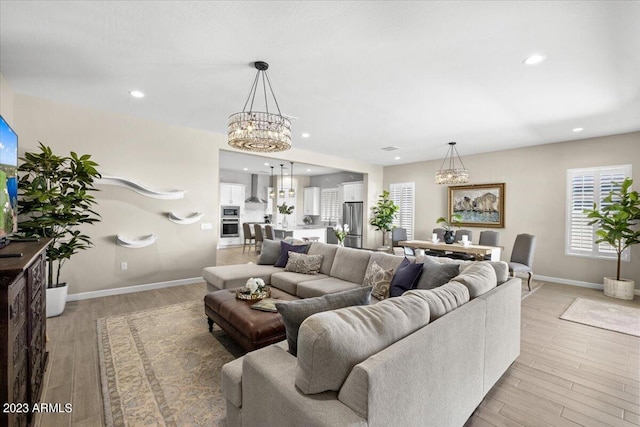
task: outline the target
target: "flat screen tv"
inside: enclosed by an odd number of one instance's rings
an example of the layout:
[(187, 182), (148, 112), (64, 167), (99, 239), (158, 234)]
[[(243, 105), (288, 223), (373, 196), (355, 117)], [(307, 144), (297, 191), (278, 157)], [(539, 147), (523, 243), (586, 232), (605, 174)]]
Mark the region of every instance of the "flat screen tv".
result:
[(17, 174), (18, 154), (18, 139), (17, 135), (1, 115), (0, 117), (0, 247), (6, 245), (8, 237), (17, 231), (18, 189), (18, 178)]

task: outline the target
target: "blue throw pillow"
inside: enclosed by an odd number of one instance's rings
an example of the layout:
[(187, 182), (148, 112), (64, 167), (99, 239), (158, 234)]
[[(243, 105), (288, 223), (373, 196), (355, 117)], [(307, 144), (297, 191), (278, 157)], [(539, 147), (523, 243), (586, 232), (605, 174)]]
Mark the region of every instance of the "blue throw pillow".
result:
[(397, 269), (392, 279), (390, 286), (390, 297), (394, 297), (401, 296), (406, 291), (413, 289), (419, 280), (423, 267), (423, 263), (412, 263), (405, 257)]
[(308, 245), (292, 245), (285, 242), (281, 240), (281, 251), (279, 256), (277, 260), (274, 265), (276, 267), (285, 267), (288, 261), (289, 257), (289, 251), (304, 254), (308, 250)]

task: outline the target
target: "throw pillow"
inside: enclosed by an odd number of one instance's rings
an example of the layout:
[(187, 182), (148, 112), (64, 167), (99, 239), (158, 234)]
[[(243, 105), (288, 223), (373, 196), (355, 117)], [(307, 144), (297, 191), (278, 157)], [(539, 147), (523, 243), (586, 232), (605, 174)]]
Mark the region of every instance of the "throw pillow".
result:
[(280, 255), (281, 251), (281, 246), (280, 241), (273, 240), (269, 239), (265, 239), (262, 244), (261, 248), (261, 252), (257, 262), (258, 265), (274, 265), (278, 259)]
[(306, 253), (307, 249), (308, 249), (308, 245), (295, 245), (289, 244), (281, 240), (281, 251), (279, 256), (277, 260), (274, 264), (275, 267), (285, 267), (288, 261), (289, 256), (289, 252), (302, 253)]
[(393, 275), (394, 270), (392, 269), (385, 270), (374, 260), (366, 272), (363, 284), (365, 286), (372, 286), (372, 296), (380, 300), (385, 299), (389, 297), (390, 285)]
[(421, 274), (423, 265), (422, 263), (412, 263), (405, 257), (395, 273), (390, 284), (390, 297), (396, 297), (401, 295), (406, 291), (414, 288)]
[(442, 264), (425, 256), (423, 260), (423, 271), (416, 285), (416, 289), (432, 289), (443, 285), (459, 274), (459, 264)]
[(372, 287), (368, 286), (325, 295), (320, 297), (309, 298), (292, 301), (280, 302), (275, 303), (278, 313), (282, 316), (285, 327), (289, 351), (292, 355), (296, 356), (297, 352), (298, 330), (305, 319), (313, 314), (325, 311), (357, 305), (369, 305)]
[(314, 275), (318, 273), (322, 264), (323, 259), (323, 255), (311, 255), (301, 254), (290, 251), (288, 261), (285, 267), (285, 271)]

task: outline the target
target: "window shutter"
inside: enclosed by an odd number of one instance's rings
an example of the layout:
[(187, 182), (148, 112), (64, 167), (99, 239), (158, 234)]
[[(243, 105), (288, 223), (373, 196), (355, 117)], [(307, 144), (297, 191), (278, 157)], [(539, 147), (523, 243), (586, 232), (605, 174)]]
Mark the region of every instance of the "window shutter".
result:
[(321, 194), (321, 221), (328, 221), (337, 220), (339, 217), (338, 190), (338, 188), (329, 188), (327, 189), (322, 189)]
[[(595, 204), (599, 209), (605, 206), (604, 198), (608, 195), (611, 190), (618, 189), (626, 177), (631, 175), (631, 165), (614, 166), (582, 169), (571, 169), (567, 171), (567, 227), (566, 254), (602, 258), (617, 258), (616, 252), (613, 247), (605, 243), (595, 245), (597, 224), (589, 225), (590, 219), (583, 213), (583, 209), (592, 209)], [(623, 254), (622, 259), (627, 261), (630, 257), (628, 248)]]
[(407, 237), (409, 240), (413, 239), (414, 229), (415, 194), (415, 182), (410, 182), (408, 183), (398, 183), (390, 184), (389, 191), (391, 200), (400, 207), (400, 208), (393, 223), (394, 226), (404, 228), (407, 230)]

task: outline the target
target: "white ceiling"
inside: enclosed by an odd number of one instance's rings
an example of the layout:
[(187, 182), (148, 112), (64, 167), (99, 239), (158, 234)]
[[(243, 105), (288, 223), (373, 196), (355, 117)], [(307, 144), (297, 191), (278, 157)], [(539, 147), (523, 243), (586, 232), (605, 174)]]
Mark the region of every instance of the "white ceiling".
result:
[[(16, 93), (225, 133), (228, 115), (241, 110), (255, 74), (251, 62), (262, 59), (270, 64), (269, 72), (282, 113), (294, 116), (294, 147), (386, 165), (445, 157), (448, 141), (456, 141), (461, 155), (640, 130), (640, 1), (518, 1), (430, 2), (365, 1), (348, 2), (230, 1), (83, 1), (0, 1), (0, 70)], [(547, 61), (534, 66), (523, 65), (523, 59), (533, 53), (545, 54)], [(127, 94), (135, 87), (148, 95), (136, 101)], [(401, 149), (388, 153), (380, 148), (394, 144)], [(300, 137), (302, 131), (312, 134), (308, 140)], [(571, 132), (576, 126), (585, 128), (581, 133)]]
[[(220, 169), (244, 172), (248, 174), (271, 175), (271, 166), (274, 166), (273, 174), (277, 176), (281, 175), (281, 164), (283, 175), (289, 175), (291, 167), (290, 161), (275, 160), (268, 158), (237, 151), (230, 151), (222, 150), (220, 153), (219, 163)], [(293, 167), (294, 176), (309, 176), (324, 175), (342, 172), (344, 170), (297, 162), (294, 162)]]

